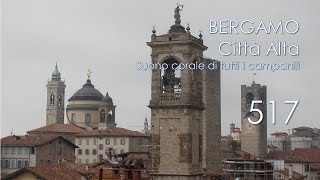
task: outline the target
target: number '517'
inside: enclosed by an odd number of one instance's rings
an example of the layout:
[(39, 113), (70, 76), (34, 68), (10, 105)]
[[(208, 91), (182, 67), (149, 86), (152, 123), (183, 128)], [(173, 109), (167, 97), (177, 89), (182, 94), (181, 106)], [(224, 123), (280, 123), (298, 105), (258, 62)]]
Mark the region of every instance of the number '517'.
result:
[[(259, 120), (257, 121), (252, 121), (250, 117), (248, 117), (248, 120), (250, 123), (255, 125), (261, 123), (261, 122), (263, 118), (263, 114), (261, 110), (257, 108), (254, 108), (254, 105), (257, 104), (262, 104), (262, 101), (260, 100), (253, 100), (251, 103), (250, 113), (251, 112), (255, 112), (259, 113)], [(292, 115), (296, 109), (296, 108), (299, 103), (299, 101), (284, 101), (285, 104), (293, 104), (293, 106), (285, 122), (286, 126), (288, 124)], [(272, 104), (272, 123), (274, 124), (276, 123), (275, 114), (275, 101), (269, 101), (270, 104)]]

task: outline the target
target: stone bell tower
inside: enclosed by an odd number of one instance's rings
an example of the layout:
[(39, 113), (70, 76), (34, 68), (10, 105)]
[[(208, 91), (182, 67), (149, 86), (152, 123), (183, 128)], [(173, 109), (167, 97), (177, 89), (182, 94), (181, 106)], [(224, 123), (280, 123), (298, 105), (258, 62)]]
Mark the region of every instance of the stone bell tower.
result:
[[(191, 35), (189, 25), (186, 29), (181, 25), (180, 14), (182, 6), (178, 5), (175, 10), (175, 24), (171, 26), (167, 34), (161, 35), (156, 35), (156, 30), (152, 30), (151, 41), (146, 44), (152, 48), (151, 56), (152, 62), (159, 67), (152, 70), (151, 98), (149, 106), (151, 109), (152, 157), (152, 173), (153, 179), (201, 179), (203, 174), (203, 135), (206, 135), (203, 130), (204, 118), (208, 113), (204, 114), (205, 104), (204, 102), (207, 94), (203, 89), (209, 89), (209, 86), (204, 87), (204, 82), (210, 82), (203, 77), (204, 72), (200, 70), (181, 69), (177, 68), (177, 64), (182, 63), (203, 63), (208, 62), (203, 57), (203, 53), (207, 48), (203, 43), (201, 33), (198, 38)], [(220, 85), (218, 83), (219, 99), (220, 97)], [(220, 148), (215, 150), (220, 152)], [(219, 76), (219, 82), (220, 84), (220, 74)], [(220, 134), (220, 126), (218, 131)]]
[[(241, 150), (249, 153), (253, 156), (257, 156), (263, 159), (266, 154), (267, 146), (267, 97), (266, 99), (267, 93), (267, 87), (256, 84), (254, 80), (250, 86), (242, 85), (241, 88)], [(254, 109), (258, 109), (262, 111), (263, 117), (262, 122), (256, 125), (249, 122), (248, 117), (254, 122), (258, 122), (260, 116), (258, 111), (254, 111), (250, 112), (251, 106), (253, 100), (259, 100), (263, 103), (255, 103)]]
[(56, 63), (55, 69), (52, 73), (52, 77), (50, 81), (48, 81), (47, 88), (47, 99), (46, 120), (46, 125), (57, 123), (63, 124), (64, 122), (64, 106), (65, 92), (65, 88), (66, 86), (64, 81), (61, 81), (61, 73), (59, 72), (57, 64)]

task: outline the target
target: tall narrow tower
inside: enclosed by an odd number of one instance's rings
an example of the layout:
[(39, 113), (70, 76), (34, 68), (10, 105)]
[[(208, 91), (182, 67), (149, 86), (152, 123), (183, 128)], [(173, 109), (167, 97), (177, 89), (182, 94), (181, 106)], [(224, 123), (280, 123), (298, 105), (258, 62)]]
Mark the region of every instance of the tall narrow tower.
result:
[[(212, 102), (204, 101), (210, 98), (215, 98), (215, 95), (210, 96), (210, 86), (203, 87), (205, 82), (213, 83), (216, 79), (203, 79), (205, 73), (200, 70), (181, 69), (177, 68), (177, 64), (182, 63), (206, 63), (202, 53), (208, 48), (203, 43), (201, 33), (198, 38), (191, 35), (189, 25), (186, 29), (181, 25), (180, 14), (182, 6), (178, 5), (175, 10), (175, 24), (171, 26), (168, 33), (163, 35), (156, 35), (156, 30), (152, 30), (151, 41), (146, 44), (152, 48), (151, 58), (153, 64), (161, 65), (163, 68), (158, 67), (152, 70), (151, 98), (149, 106), (151, 108), (152, 158), (152, 173), (153, 179), (197, 179), (201, 178), (204, 171), (203, 166), (203, 153), (207, 152), (208, 158), (213, 156), (209, 155), (213, 151), (220, 151), (220, 149), (213, 149), (215, 146), (211, 144), (206, 144), (211, 147), (203, 151), (203, 136), (212, 135), (215, 120), (210, 123), (203, 122), (206, 118), (209, 122), (209, 115), (213, 115), (212, 110), (215, 108)], [(205, 114), (205, 104), (212, 105)], [(203, 125), (209, 125), (208, 129), (203, 129)], [(219, 88), (215, 89), (220, 92), (220, 83)], [(220, 112), (220, 107), (215, 109)], [(218, 132), (220, 134), (220, 126)], [(209, 140), (209, 137), (204, 139)]]
[(58, 70), (58, 67), (56, 63), (55, 69), (52, 73), (52, 77), (50, 81), (48, 81), (47, 88), (47, 99), (46, 120), (46, 125), (57, 123), (63, 124), (64, 122), (64, 106), (65, 92), (65, 88), (66, 86), (64, 81), (61, 81), (61, 74)]
[[(253, 80), (251, 86), (242, 85), (241, 88), (241, 150), (249, 153), (254, 156), (258, 156), (258, 157), (262, 158), (266, 155), (267, 143), (267, 97), (266, 99), (267, 93), (267, 87), (256, 84)], [(259, 111), (255, 110), (250, 111), (253, 99), (255, 101), (262, 101), (262, 103), (254, 103), (253, 109), (257, 109), (261, 111), (263, 115), (263, 118), (260, 124), (255, 125), (249, 122), (248, 118), (250, 118), (253, 122), (257, 122), (260, 117)]]

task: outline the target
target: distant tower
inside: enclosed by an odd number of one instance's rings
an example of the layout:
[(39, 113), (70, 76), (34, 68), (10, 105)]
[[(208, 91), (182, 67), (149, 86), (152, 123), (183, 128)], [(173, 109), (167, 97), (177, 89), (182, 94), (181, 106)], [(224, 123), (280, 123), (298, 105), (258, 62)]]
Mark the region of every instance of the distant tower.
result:
[(52, 73), (52, 77), (50, 81), (48, 81), (47, 88), (47, 99), (46, 120), (46, 125), (57, 123), (63, 124), (64, 122), (64, 106), (65, 92), (65, 88), (66, 86), (64, 81), (61, 81), (61, 74), (58, 70), (58, 67), (56, 63), (55, 69)]
[(113, 103), (113, 101), (111, 97), (110, 97), (108, 92), (107, 92), (105, 97), (101, 99), (103, 100), (101, 101), (105, 104), (104, 105), (100, 110), (100, 123), (105, 123), (107, 128), (111, 128), (116, 127), (115, 116), (115, 107), (116, 107)]
[(149, 127), (147, 117), (145, 117), (144, 125), (144, 129), (143, 132), (145, 133), (149, 133), (150, 131), (149, 132)]
[(235, 125), (236, 124), (232, 123), (230, 125), (230, 136), (235, 130)]
[[(176, 69), (176, 63), (207, 63), (214, 62), (203, 59), (203, 53), (207, 48), (203, 43), (201, 33), (198, 38), (191, 35), (189, 26), (185, 29), (180, 23), (180, 13), (182, 6), (178, 5), (175, 11), (175, 24), (171, 26), (167, 34), (157, 36), (155, 29), (152, 32), (151, 41), (146, 44), (151, 47), (152, 51), (151, 55), (152, 63), (157, 64), (168, 65), (168, 69), (152, 69), (151, 99), (149, 106), (151, 108), (152, 142), (152, 159), (153, 179), (201, 179), (206, 169), (212, 170), (216, 163), (220, 165), (221, 161), (214, 157), (219, 155), (220, 149), (219, 145), (221, 141), (220, 136), (220, 116), (220, 73), (216, 74), (212, 74), (208, 71), (194, 70), (187, 69), (183, 70)], [(216, 75), (214, 79), (210, 79), (210, 75)], [(215, 100), (211, 102), (211, 98)], [(208, 110), (204, 109), (208, 106)], [(217, 144), (213, 143), (220, 142)]]
[[(242, 85), (241, 88), (241, 130), (242, 128), (241, 135), (241, 150), (249, 153), (252, 155), (257, 156), (262, 158), (266, 155), (267, 145), (267, 97), (266, 99), (267, 93), (267, 87), (256, 84), (253, 80), (251, 86)], [(257, 125), (253, 125), (247, 120), (249, 116), (253, 122), (259, 121), (259, 113), (255, 111), (250, 112), (251, 105), (253, 100), (261, 100), (263, 104), (255, 103), (254, 109), (260, 109), (263, 114), (263, 118), (261, 123)]]

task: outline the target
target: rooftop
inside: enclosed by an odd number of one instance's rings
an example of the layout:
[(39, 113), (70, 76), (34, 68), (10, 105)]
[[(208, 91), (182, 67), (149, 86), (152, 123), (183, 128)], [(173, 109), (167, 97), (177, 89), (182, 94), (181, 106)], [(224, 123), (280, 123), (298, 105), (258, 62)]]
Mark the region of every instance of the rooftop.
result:
[(43, 167), (29, 167), (21, 169), (3, 178), (3, 179), (7, 180), (8, 179), (13, 179), (15, 178), (21, 174), (26, 173), (30, 173), (36, 176), (37, 178), (42, 179), (70, 179), (81, 179), (82, 176), (85, 176), (90, 174), (92, 175), (95, 173), (91, 169), (87, 170), (86, 169), (85, 165), (79, 164), (75, 164), (63, 163), (58, 165)]
[(60, 139), (69, 143), (73, 146), (77, 148), (77, 146), (68, 140), (61, 136), (43, 135), (33, 135), (29, 136), (29, 135), (24, 136), (20, 136), (10, 135), (12, 136), (8, 136), (1, 139), (1, 146), (35, 146), (45, 144), (51, 141), (56, 139)]
[(112, 128), (103, 130), (96, 130), (84, 131), (76, 135), (78, 137), (82, 137), (99, 136), (105, 136), (122, 137), (149, 137), (152, 135), (143, 133), (137, 131), (133, 131), (128, 129), (116, 127)]
[(52, 124), (48, 125), (38, 128), (29, 131), (26, 133), (30, 134), (35, 133), (33, 134), (40, 133), (46, 133), (44, 132), (51, 133), (61, 133), (72, 134), (76, 134), (85, 131), (85, 130), (72, 124)]

